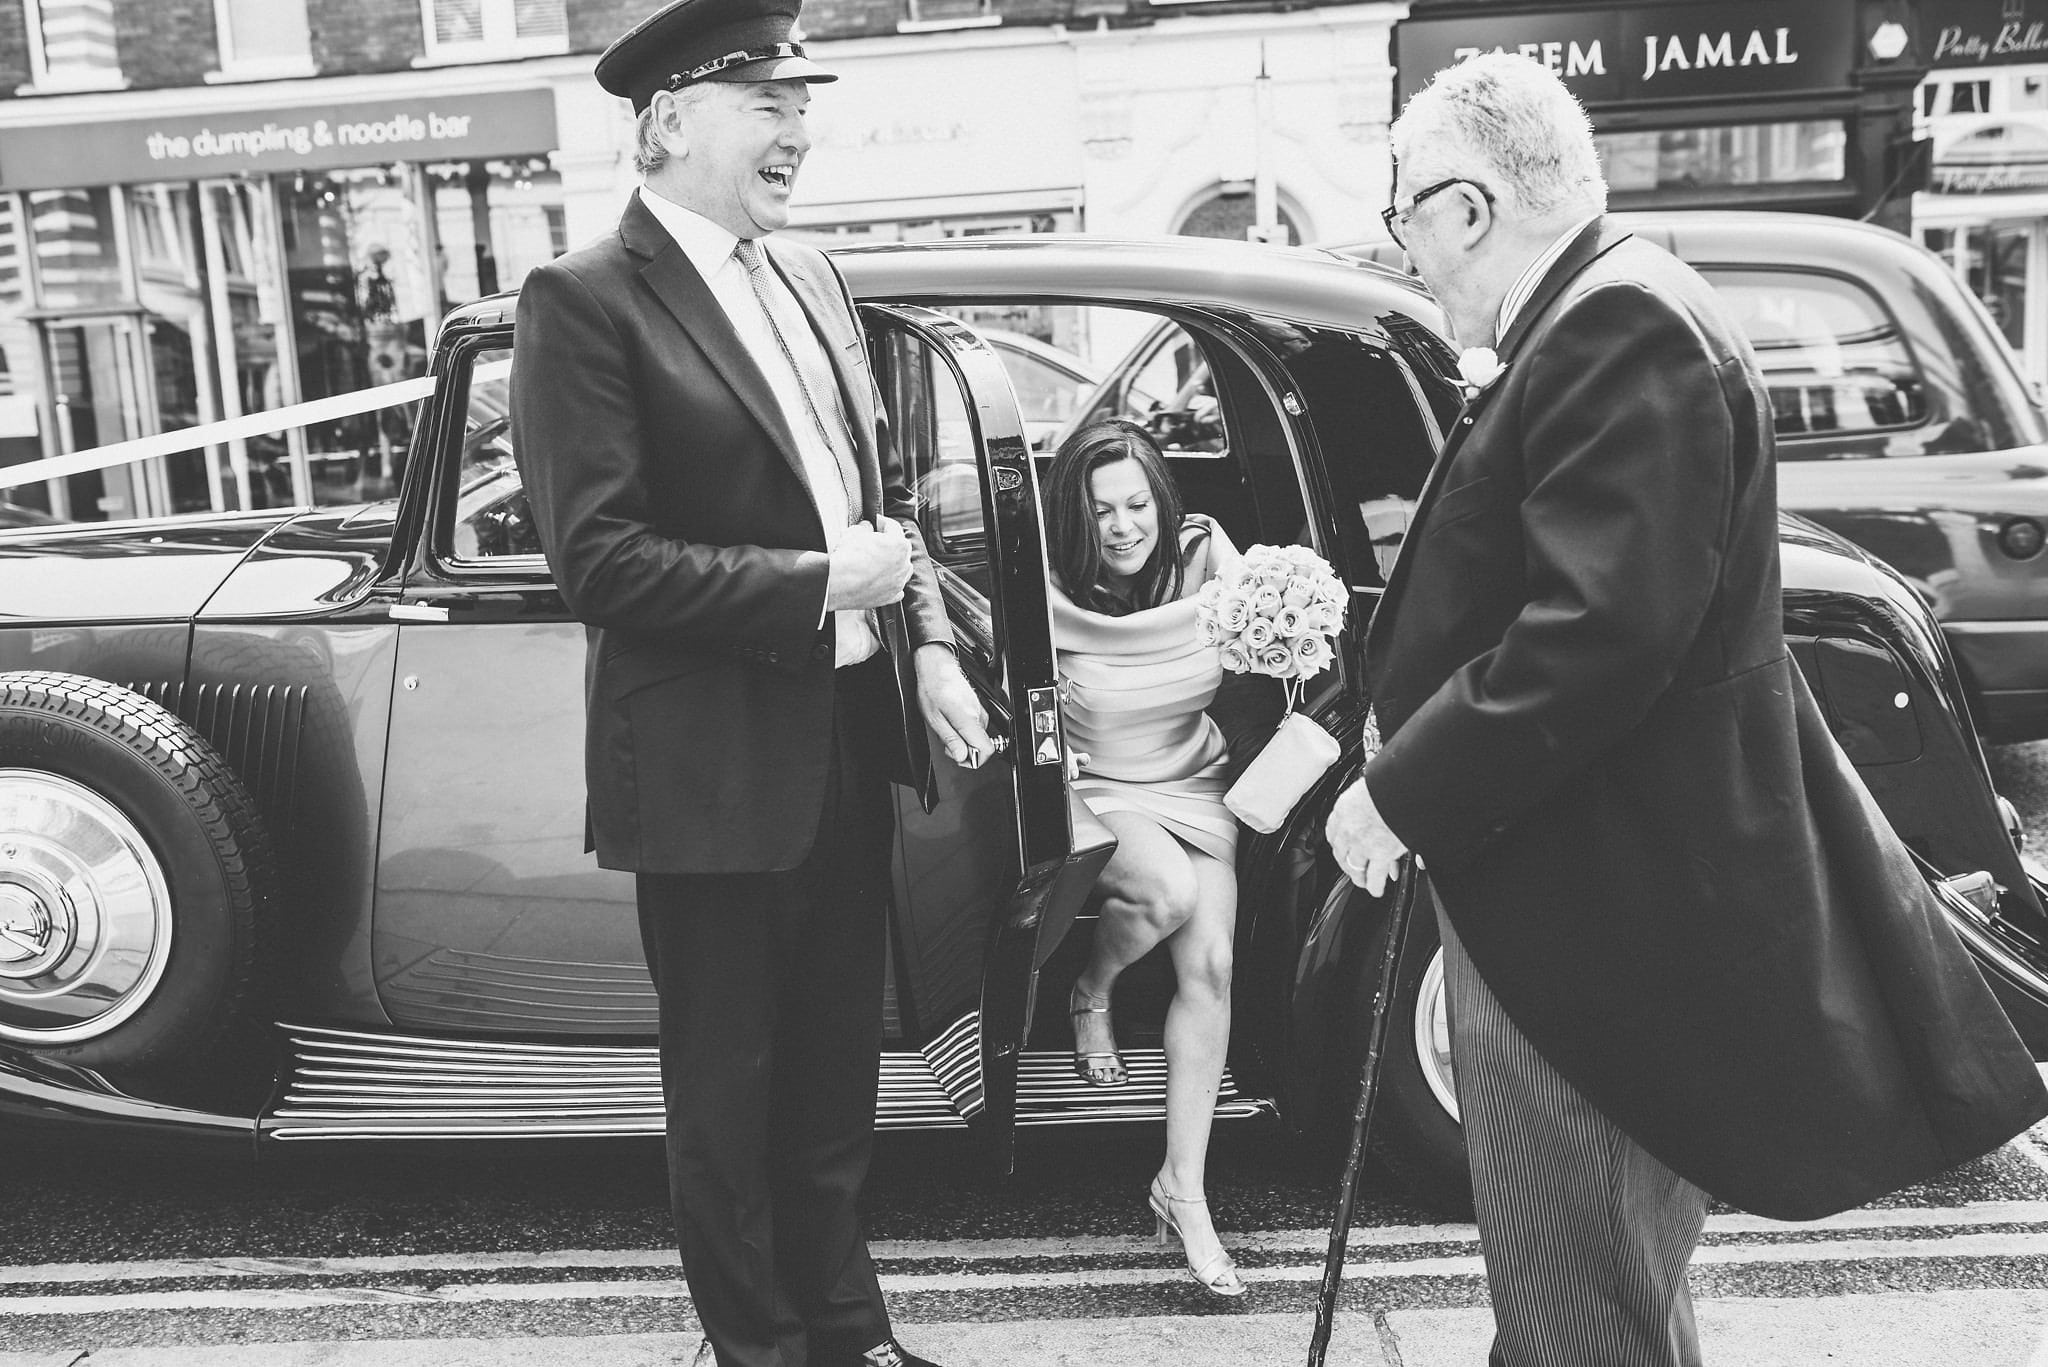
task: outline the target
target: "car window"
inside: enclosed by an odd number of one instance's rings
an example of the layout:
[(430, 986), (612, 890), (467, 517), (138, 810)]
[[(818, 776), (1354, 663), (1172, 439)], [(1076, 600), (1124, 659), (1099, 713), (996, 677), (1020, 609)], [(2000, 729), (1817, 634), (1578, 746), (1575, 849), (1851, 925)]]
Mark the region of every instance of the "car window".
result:
[(978, 449), (966, 399), (952, 370), (926, 343), (907, 332), (870, 330), (869, 348), (880, 376), (893, 446), (914, 499), (918, 525), (941, 582), (953, 620), (992, 655), (996, 650), (990, 604), (993, 587), (987, 520)]
[[(1916, 426), (1928, 418), (1927, 386), (1894, 318), (1878, 299), (1861, 285), (1843, 278), (1786, 271), (1713, 269), (1705, 271), (1748, 335), (1764, 377), (1778, 438), (1867, 432)], [(1799, 456), (1795, 446), (1782, 454)]]
[(1220, 406), (1207, 356), (1199, 339), (1176, 323), (1162, 320), (1130, 354), (1114, 364), (1108, 377), (1096, 391), (1074, 425), (1115, 417), (1129, 419), (1148, 428), (1169, 456), (1223, 455), (1228, 449)]
[(509, 422), (510, 348), (491, 348), (476, 353), (466, 374), (459, 366), (451, 371), (447, 384), (467, 383), (466, 408), (452, 527), (446, 550), (453, 560), (470, 561), (542, 554), (539, 538), (513, 456)]
[[(1430, 391), (1384, 343), (1350, 332), (1263, 320), (1255, 324), (1278, 355), (1307, 410), (1332, 502), (1335, 535), (1332, 559), (1349, 584), (1360, 589), (1382, 588), (1404, 540), (1438, 446), (1425, 410)], [(1398, 325), (1422, 326), (1397, 314), (1378, 320), (1391, 333)]]

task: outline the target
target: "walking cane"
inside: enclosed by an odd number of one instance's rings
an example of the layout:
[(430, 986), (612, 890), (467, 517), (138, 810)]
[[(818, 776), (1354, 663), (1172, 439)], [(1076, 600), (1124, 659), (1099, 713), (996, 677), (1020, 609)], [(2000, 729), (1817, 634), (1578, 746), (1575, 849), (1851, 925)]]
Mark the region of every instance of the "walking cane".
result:
[(1385, 942), (1352, 1127), (1349, 1152), (1338, 1191), (1317, 1314), (1308, 1357), (1308, 1367), (1323, 1367), (1338, 1297), (1349, 1230), (1353, 1218), (1358, 1183), (1365, 1155), (1394, 993), (1398, 963), (1417, 896), (1419, 878), (1412, 855), (1403, 858), (1387, 919)]

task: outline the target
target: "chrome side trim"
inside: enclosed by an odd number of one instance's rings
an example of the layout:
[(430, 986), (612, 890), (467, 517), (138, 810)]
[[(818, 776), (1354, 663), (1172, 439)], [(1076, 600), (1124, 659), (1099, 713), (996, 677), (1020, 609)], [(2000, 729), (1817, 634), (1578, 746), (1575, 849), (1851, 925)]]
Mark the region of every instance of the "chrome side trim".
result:
[[(662, 1134), (664, 1119), (657, 1052), (652, 1045), (585, 1045), (466, 1039), (283, 1025), (291, 1065), (279, 1099), (261, 1123), (266, 1136), (280, 1140), (585, 1137)], [(978, 1018), (969, 1013), (940, 1034), (925, 1050), (889, 1050), (883, 1054), (876, 1115), (877, 1130), (961, 1129), (984, 1106), (978, 1066)], [(1165, 1068), (1161, 1050), (1125, 1050), (1131, 1081), (1119, 1089), (1095, 1089), (1075, 1075), (1068, 1051), (1029, 1051), (1020, 1063), (1018, 1124), (1029, 1125), (1156, 1121), (1164, 1116)], [(1227, 1073), (1218, 1099), (1218, 1118), (1241, 1118), (1271, 1112), (1269, 1101), (1238, 1094)]]

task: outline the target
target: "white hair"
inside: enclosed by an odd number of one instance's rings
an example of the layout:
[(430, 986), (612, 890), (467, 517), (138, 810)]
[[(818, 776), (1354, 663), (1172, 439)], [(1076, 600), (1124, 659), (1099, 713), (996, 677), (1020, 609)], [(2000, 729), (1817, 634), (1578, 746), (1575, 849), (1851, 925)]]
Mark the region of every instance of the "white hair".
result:
[(1389, 131), (1396, 163), (1406, 162), (1409, 149), (1428, 144), (1432, 161), (1443, 160), (1449, 170), (1469, 170), (1496, 196), (1529, 220), (1588, 216), (1605, 211), (1608, 196), (1587, 113), (1554, 72), (1536, 61), (1517, 54), (1498, 52), (1477, 55), (1438, 72), (1408, 103)]
[[(641, 111), (637, 118), (633, 162), (636, 172), (644, 178), (660, 170), (670, 160), (670, 152), (663, 140), (655, 101), (651, 100), (647, 108)], [(705, 98), (709, 92), (709, 83), (699, 82), (674, 92), (673, 98), (677, 107), (686, 107)]]

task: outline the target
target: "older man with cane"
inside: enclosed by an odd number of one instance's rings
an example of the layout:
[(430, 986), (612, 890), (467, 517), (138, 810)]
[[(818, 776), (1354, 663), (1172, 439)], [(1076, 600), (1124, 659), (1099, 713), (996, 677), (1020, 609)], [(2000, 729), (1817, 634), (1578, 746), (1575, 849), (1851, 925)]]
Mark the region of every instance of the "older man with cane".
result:
[(1685, 1277), (1710, 1195), (1771, 1218), (1817, 1219), (1983, 1154), (2048, 1112), (2042, 1080), (1904, 850), (1835, 744), (1783, 643), (1770, 406), (1752, 354), (1707, 284), (1681, 262), (1605, 220), (1605, 190), (1587, 116), (1553, 73), (1524, 57), (1479, 56), (1440, 73), (1393, 125), (1397, 192), (1386, 225), (1452, 318), (1470, 395), (1432, 474), (1366, 641), (1366, 668), (1385, 745), (1332, 812), (1327, 831), (1341, 867), (1376, 895), (1409, 849), (1426, 865), (1444, 943), (1457, 1083), (1496, 1326), (1495, 1367), (1690, 1366), (1701, 1361)]

